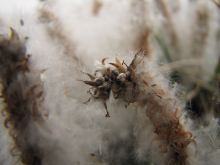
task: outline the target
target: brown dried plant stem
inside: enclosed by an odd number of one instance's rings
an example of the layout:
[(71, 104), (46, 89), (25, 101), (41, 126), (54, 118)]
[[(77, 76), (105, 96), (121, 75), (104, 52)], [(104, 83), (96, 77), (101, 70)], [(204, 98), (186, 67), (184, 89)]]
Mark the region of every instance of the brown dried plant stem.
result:
[(154, 1), (156, 2), (159, 8), (163, 15), (166, 19), (167, 23), (165, 26), (166, 29), (168, 34), (170, 35), (171, 43), (172, 46), (177, 46), (177, 42), (178, 44), (177, 40), (178, 40), (175, 29), (173, 25), (172, 17), (169, 11), (168, 10), (168, 9), (165, 2), (163, 1), (165, 0), (158, 0)]
[[(43, 123), (43, 118), (41, 114), (40, 107), (40, 98), (42, 98), (43, 91), (42, 90), (42, 84), (38, 75), (34, 76), (29, 72), (31, 72), (28, 67), (29, 54), (26, 58), (26, 52), (25, 41), (21, 41), (18, 36), (15, 30), (11, 29), (11, 36), (9, 37), (6, 35), (0, 35), (0, 76), (2, 87), (2, 97), (4, 101), (5, 107), (2, 112), (6, 118), (4, 124), (6, 128), (9, 128), (9, 134), (13, 139), (16, 145), (11, 149), (11, 153), (14, 157), (16, 155), (20, 155), (21, 162), (26, 165), (40, 165), (42, 160), (43, 155), (41, 149), (34, 143), (32, 141), (35, 137), (37, 133), (36, 123)], [(35, 79), (34, 83), (31, 78)], [(35, 135), (32, 134), (36, 133)]]
[[(79, 58), (78, 58), (74, 52), (75, 52), (75, 43), (71, 40), (67, 34), (69, 34), (68, 31), (67, 33), (63, 27), (66, 27), (63, 25), (62, 27), (62, 21), (53, 13), (49, 10), (45, 8), (41, 8), (43, 9), (39, 10), (39, 19), (40, 23), (44, 24), (44, 25), (46, 28), (46, 32), (52, 42), (56, 42), (60, 45), (61, 49), (63, 49), (66, 51), (62, 52), (68, 57), (78, 62), (82, 63)], [(53, 26), (50, 25), (52, 21), (53, 25)], [(83, 63), (82, 65), (84, 65)]]
[(220, 10), (220, 3), (215, 0), (211, 0), (219, 7)]

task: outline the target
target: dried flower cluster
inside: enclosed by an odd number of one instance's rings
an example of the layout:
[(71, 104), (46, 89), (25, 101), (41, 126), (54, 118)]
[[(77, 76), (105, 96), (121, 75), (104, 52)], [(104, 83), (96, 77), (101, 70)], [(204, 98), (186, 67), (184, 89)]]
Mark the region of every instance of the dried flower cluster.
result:
[(9, 37), (6, 35), (0, 35), (0, 76), (2, 88), (2, 94), (1, 98), (4, 98), (5, 107), (2, 111), (2, 113), (6, 118), (4, 124), (6, 128), (9, 128), (9, 133), (15, 142), (15, 146), (11, 149), (11, 153), (13, 156), (20, 155), (20, 158), (23, 163), (29, 165), (37, 165), (41, 164), (41, 156), (40, 149), (30, 143), (30, 139), (32, 139), (31, 132), (36, 130), (30, 130), (29, 127), (33, 126), (36, 122), (40, 123), (44, 121), (40, 109), (40, 102), (42, 99), (43, 90), (42, 92), (42, 83), (38, 77), (31, 74), (28, 67), (28, 63), (29, 55), (26, 56), (26, 52), (25, 41), (21, 41), (18, 36), (16, 32), (11, 27), (11, 36)]
[[(116, 99), (119, 98), (123, 98), (124, 101), (128, 102), (128, 106), (131, 103), (135, 102), (139, 99), (138, 96), (141, 92), (138, 85), (136, 81), (142, 80), (142, 83), (145, 83), (144, 79), (138, 75), (136, 75), (134, 70), (141, 61), (141, 60), (138, 56), (138, 54), (141, 50), (135, 55), (135, 57), (129, 66), (123, 61), (123, 63), (122, 64), (116, 56), (116, 63), (108, 63), (112, 65), (117, 69), (111, 69), (110, 67), (106, 67), (104, 62), (107, 58), (102, 59), (102, 64), (97, 61), (96, 60), (96, 65), (99, 65), (100, 69), (95, 71), (94, 75), (92, 75), (88, 73), (86, 73), (90, 78), (93, 81), (82, 81), (86, 84), (92, 86), (92, 88), (90, 88), (88, 92), (92, 97), (96, 99), (100, 99), (104, 101), (104, 105), (106, 109), (107, 112), (106, 117), (110, 117), (107, 109), (106, 100), (110, 98)], [(90, 93), (90, 89), (94, 89), (94, 94)], [(86, 103), (85, 104), (89, 101), (90, 101), (91, 97)], [(102, 75), (98, 75), (99, 72)], [(123, 66), (124, 63), (126, 67)]]

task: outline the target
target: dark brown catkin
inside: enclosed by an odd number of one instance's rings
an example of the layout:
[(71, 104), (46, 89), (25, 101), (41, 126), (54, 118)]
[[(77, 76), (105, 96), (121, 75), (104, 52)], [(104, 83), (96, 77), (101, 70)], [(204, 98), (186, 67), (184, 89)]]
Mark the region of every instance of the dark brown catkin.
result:
[[(2, 114), (7, 117), (4, 122), (5, 127), (9, 129), (9, 134), (15, 142), (15, 146), (11, 149), (11, 153), (13, 156), (20, 155), (21, 162), (26, 165), (40, 165), (42, 162), (43, 155), (40, 148), (30, 140), (34, 138), (33, 132), (37, 131), (35, 124), (36, 122), (41, 123), (44, 121), (41, 113), (40, 100), (43, 94), (42, 87), (42, 83), (40, 80), (39, 76), (32, 75), (28, 67), (28, 60), (30, 56), (26, 55), (26, 51), (25, 40), (23, 41), (20, 40), (16, 31), (11, 28), (11, 36), (5, 35), (0, 35), (0, 76), (2, 87), (2, 93), (1, 97), (6, 107), (2, 110)], [(37, 81), (33, 81), (32, 78), (36, 80)]]
[[(171, 165), (188, 165), (188, 158), (190, 155), (187, 150), (187, 146), (192, 142), (196, 143), (191, 132), (186, 131), (178, 116), (180, 115), (179, 108), (177, 104), (178, 100), (174, 93), (166, 83), (165, 78), (159, 73), (155, 74), (154, 70), (149, 71), (147, 66), (154, 62), (145, 56), (141, 57), (137, 54), (140, 54), (141, 48), (136, 54), (129, 66), (123, 60), (122, 64), (116, 57), (116, 63), (108, 63), (116, 68), (105, 65), (105, 57), (100, 64), (99, 69), (93, 74), (85, 73), (90, 77), (91, 81), (82, 81), (86, 84), (92, 86), (88, 92), (91, 96), (89, 100), (85, 103), (89, 102), (92, 98), (104, 101), (104, 106), (107, 112), (105, 117), (110, 117), (110, 115), (105, 102), (111, 97), (119, 98), (126, 102), (126, 108), (129, 104), (133, 104), (137, 107), (147, 107), (146, 109), (142, 108), (145, 112), (148, 119), (153, 126), (153, 131), (156, 135), (152, 142), (153, 143), (157, 142), (159, 154), (164, 159), (162, 164)], [(110, 96), (112, 92), (114, 96)], [(101, 73), (98, 77), (98, 72)], [(161, 79), (158, 81), (158, 76)], [(149, 140), (146, 136), (146, 140)], [(93, 94), (91, 91), (92, 88)]]

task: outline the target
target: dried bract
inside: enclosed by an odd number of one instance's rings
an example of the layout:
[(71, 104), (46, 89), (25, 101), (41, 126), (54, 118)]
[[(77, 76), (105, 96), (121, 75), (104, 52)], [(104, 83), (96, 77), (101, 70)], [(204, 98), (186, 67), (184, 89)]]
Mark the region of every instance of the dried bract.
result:
[[(110, 92), (112, 91), (115, 99), (119, 98), (119, 97), (124, 99), (129, 104), (138, 100), (135, 99), (138, 94), (139, 94), (136, 83), (140, 80), (135, 80), (141, 77), (136, 77), (136, 79), (135, 78), (135, 71), (132, 69), (135, 69), (138, 64), (143, 60), (138, 57), (138, 54), (141, 50), (135, 55), (135, 57), (129, 66), (123, 61), (123, 63), (120, 62), (118, 58), (116, 58), (116, 63), (108, 63), (115, 67), (115, 69), (111, 69), (111, 68), (106, 66), (104, 61), (108, 58), (104, 58), (102, 61), (102, 70), (98, 70), (92, 75), (88, 73), (84, 73), (86, 74), (90, 77), (91, 81), (82, 81), (86, 84), (92, 86), (92, 88), (94, 92), (92, 93), (88, 91), (92, 97), (93, 98), (103, 100), (107, 112), (106, 117), (110, 117), (107, 108), (106, 104), (106, 100), (110, 98)], [(97, 72), (101, 72), (99, 73), (103, 74), (99, 77), (96, 76)]]

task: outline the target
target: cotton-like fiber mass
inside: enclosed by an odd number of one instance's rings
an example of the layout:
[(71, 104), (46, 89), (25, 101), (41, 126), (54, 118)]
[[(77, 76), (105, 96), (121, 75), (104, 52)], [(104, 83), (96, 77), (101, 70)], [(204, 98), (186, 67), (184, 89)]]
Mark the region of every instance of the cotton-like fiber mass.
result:
[(218, 0), (122, 0), (118, 1), (108, 0), (47, 0), (45, 1), (30, 1), (26, 3), (17, 1), (0, 10), (0, 80), (1, 85), (0, 146), (0, 164), (5, 165), (18, 164), (33, 165), (101, 165), (144, 165), (148, 164), (157, 165), (183, 165), (206, 164), (215, 165), (219, 164), (219, 91), (220, 71), (219, 67), (220, 43), (220, 9)]

